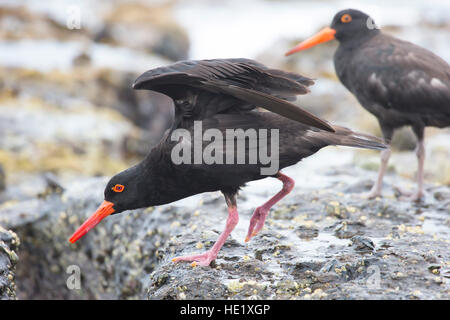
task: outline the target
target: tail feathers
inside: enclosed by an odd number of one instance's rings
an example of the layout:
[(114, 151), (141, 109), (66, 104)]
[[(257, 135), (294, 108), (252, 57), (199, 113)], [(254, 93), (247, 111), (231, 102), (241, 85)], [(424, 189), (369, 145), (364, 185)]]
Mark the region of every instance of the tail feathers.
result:
[(333, 145), (337, 145), (355, 147), (378, 150), (382, 150), (387, 148), (387, 146), (382, 139), (366, 134), (355, 132), (347, 128), (338, 126), (333, 126), (335, 133), (327, 132), (320, 132), (326, 139), (329, 144)]

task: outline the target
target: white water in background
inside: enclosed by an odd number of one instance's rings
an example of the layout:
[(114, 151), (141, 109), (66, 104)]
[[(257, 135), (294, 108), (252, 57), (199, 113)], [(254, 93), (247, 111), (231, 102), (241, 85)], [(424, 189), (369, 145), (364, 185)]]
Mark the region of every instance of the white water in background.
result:
[[(191, 42), (190, 55), (192, 59), (240, 57), (256, 58), (258, 54), (270, 49), (274, 51), (280, 50), (280, 59), (284, 58), (284, 48), (271, 48), (280, 38), (297, 39), (307, 37), (330, 23), (333, 16), (338, 10), (351, 7), (365, 11), (370, 14), (381, 28), (386, 25), (404, 27), (400, 36), (430, 49), (450, 62), (450, 50), (449, 31), (436, 28), (421, 29), (418, 25), (419, 20), (437, 23), (448, 22), (450, 18), (450, 0), (400, 0), (396, 1), (384, 0), (375, 1), (365, 0), (356, 1), (340, 0), (288, 0), (284, 1), (254, 0), (177, 0), (174, 5), (175, 20), (187, 31)], [(48, 40), (29, 42), (25, 40), (13, 42), (0, 42), (0, 66), (23, 66), (44, 71), (50, 69), (66, 69), (71, 67), (72, 57), (82, 52), (82, 45), (71, 42)], [(46, 14), (63, 25), (65, 24), (70, 6), (79, 6), (81, 13), (81, 27), (97, 31), (103, 22), (100, 18), (115, 4), (126, 1), (54, 0), (0, 0), (0, 6), (23, 6), (32, 11)], [(148, 69), (155, 65), (151, 61), (162, 62), (149, 55), (118, 47), (95, 45), (93, 49), (94, 59), (98, 62), (97, 66), (137, 71), (136, 64)], [(162, 0), (141, 0), (151, 4), (166, 2)]]
[(0, 65), (4, 66), (30, 69), (45, 72), (56, 69), (60, 71), (70, 71), (75, 57), (84, 52), (88, 54), (92, 61), (92, 66), (100, 68), (108, 68), (123, 71), (133, 71), (140, 74), (143, 70), (159, 67), (159, 66), (171, 63), (162, 57), (123, 47), (115, 47), (107, 44), (93, 43), (88, 46), (81, 42), (73, 41), (67, 41), (26, 39), (18, 41), (0, 41)]
[[(300, 1), (232, 0), (217, 1), (197, 0), (181, 0), (175, 8), (176, 21), (189, 32), (191, 43), (191, 59), (198, 59), (221, 57), (248, 57), (253, 58), (262, 52), (268, 49), (280, 38), (294, 39), (302, 38), (312, 35), (321, 28), (330, 24), (335, 13), (342, 9), (353, 8), (361, 10), (369, 14), (379, 26), (398, 26), (411, 28), (401, 36), (406, 39), (436, 50), (437, 54), (450, 61), (450, 36), (446, 30), (422, 30), (416, 25), (422, 20), (440, 23), (450, 20), (450, 1), (444, 0), (428, 1), (424, 0), (392, 1), (386, 0), (372, 1), (368, 0), (354, 1), (342, 0), (316, 1), (312, 0)], [(284, 52), (280, 52), (280, 58), (283, 58)]]
[[(228, 57), (243, 57), (254, 58), (269, 48), (277, 52), (278, 48), (271, 48), (280, 38), (297, 39), (311, 35), (321, 28), (329, 24), (334, 14), (339, 10), (351, 7), (365, 11), (370, 14), (381, 28), (386, 25), (402, 26), (402, 38), (415, 42), (429, 48), (450, 62), (450, 36), (448, 30), (428, 27), (421, 29), (417, 22), (424, 21), (436, 23), (448, 22), (450, 18), (450, 0), (403, 0), (397, 1), (383, 0), (375, 1), (365, 0), (357, 1), (339, 0), (270, 1), (266, 0), (178, 0), (174, 6), (175, 21), (186, 29), (191, 41), (190, 58), (194, 59)], [(0, 66), (24, 67), (45, 72), (53, 69), (68, 70), (72, 67), (73, 58), (85, 50), (85, 43), (73, 41), (58, 41), (53, 39), (37, 40), (28, 40), (16, 41), (0, 41)], [(0, 0), (0, 6), (24, 6), (31, 11), (45, 13), (63, 25), (66, 21), (68, 6), (79, 5), (81, 10), (82, 28), (97, 30), (103, 21), (99, 17), (111, 6), (118, 2), (82, 0), (78, 1), (66, 0)], [(94, 67), (101, 67), (138, 72), (169, 63), (159, 57), (127, 48), (93, 43), (88, 48)], [(308, 188), (314, 189), (327, 187), (330, 180), (316, 173), (323, 168), (352, 163), (353, 151), (348, 148), (339, 150), (329, 147), (306, 159), (299, 164), (284, 171)], [(250, 193), (259, 194), (262, 189), (278, 188), (280, 183), (272, 179), (250, 182)], [(444, 134), (426, 140), (431, 150), (432, 141), (449, 142), (448, 135)], [(415, 154), (409, 153), (409, 162), (415, 163)], [(142, 2), (155, 3), (165, 2), (160, 0), (148, 0)], [(372, 171), (369, 178), (373, 179), (376, 173)], [(280, 51), (280, 59), (284, 58), (284, 51)]]

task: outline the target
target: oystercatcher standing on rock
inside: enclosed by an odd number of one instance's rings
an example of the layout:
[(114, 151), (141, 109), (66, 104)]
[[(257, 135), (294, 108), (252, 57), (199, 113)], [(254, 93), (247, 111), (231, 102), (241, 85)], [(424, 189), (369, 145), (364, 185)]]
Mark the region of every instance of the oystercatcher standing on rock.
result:
[[(288, 102), (300, 94), (305, 94), (313, 81), (300, 75), (267, 68), (263, 65), (248, 59), (184, 61), (145, 72), (134, 83), (133, 88), (158, 91), (172, 98), (175, 106), (175, 115), (172, 128), (167, 131), (158, 145), (154, 147), (142, 162), (114, 176), (107, 185), (104, 194), (105, 200), (95, 213), (69, 238), (72, 243), (78, 240), (103, 219), (109, 215), (132, 209), (165, 204), (203, 192), (221, 191), (225, 197), (229, 213), (225, 229), (211, 249), (203, 254), (174, 258), (174, 261), (188, 261), (205, 266), (215, 259), (225, 241), (238, 222), (236, 194), (245, 183), (270, 176), (279, 179), (283, 184), (282, 190), (255, 211), (251, 218), (246, 241), (262, 230), (268, 212), (272, 206), (290, 192), (294, 186), (294, 181), (278, 170), (291, 165), (329, 145), (340, 145), (376, 149), (386, 148), (381, 140), (367, 135), (355, 133), (348, 129), (331, 125), (296, 106)], [(268, 175), (262, 173), (263, 164), (256, 161), (225, 163), (201, 163), (195, 162), (174, 163), (173, 151), (180, 143), (187, 148), (199, 141), (179, 140), (180, 134), (199, 135), (195, 130), (199, 120), (203, 128), (200, 136), (209, 130), (220, 134), (230, 130), (267, 130), (277, 137), (278, 166), (276, 171)], [(258, 155), (265, 147), (260, 140), (255, 145), (245, 136), (230, 138), (238, 145), (243, 142), (244, 160), (256, 149)], [(234, 148), (224, 148), (216, 149), (216, 156), (221, 155), (226, 159), (236, 160), (239, 156)], [(260, 112), (255, 109), (256, 105), (274, 112)]]
[[(339, 40), (339, 46), (334, 56), (334, 63), (337, 75), (346, 88), (354, 94), (362, 106), (377, 117), (386, 143), (390, 144), (395, 129), (407, 125), (411, 126), (418, 140), (416, 150), (418, 161), (418, 188), (416, 192), (408, 197), (412, 200), (420, 200), (424, 194), (424, 161), (425, 157), (424, 138), (424, 130), (428, 125), (441, 128), (450, 126), (450, 67), (448, 63), (428, 50), (408, 42), (390, 36), (382, 32), (368, 15), (358, 10), (349, 9), (338, 12), (333, 19), (331, 26), (324, 29), (314, 36), (302, 42), (286, 54), (287, 55), (309, 48), (323, 42), (335, 39)], [(381, 153), (381, 163), (377, 180), (369, 194), (370, 199), (381, 195), (382, 181), (391, 152), (390, 147)]]

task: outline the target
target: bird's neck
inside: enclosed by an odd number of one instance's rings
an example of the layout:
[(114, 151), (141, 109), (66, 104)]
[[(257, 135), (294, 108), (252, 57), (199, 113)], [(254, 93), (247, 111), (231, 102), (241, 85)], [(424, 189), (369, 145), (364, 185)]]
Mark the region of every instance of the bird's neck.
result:
[(352, 76), (351, 71), (348, 75), (348, 68), (352, 69), (352, 61), (357, 53), (372, 39), (380, 34), (380, 30), (374, 29), (367, 32), (363, 35), (357, 35), (350, 39), (346, 39), (340, 40), (339, 45), (334, 55), (334, 63), (336, 71), (338, 77), (345, 86), (347, 86), (347, 77)]
[(365, 43), (381, 33), (382, 32), (378, 29), (373, 29), (371, 30), (365, 30), (358, 33), (354, 34), (353, 33), (351, 37), (345, 37), (341, 39), (339, 39), (339, 49), (344, 50), (348, 52), (357, 50)]
[(147, 156), (138, 165), (142, 174), (141, 182), (146, 186), (145, 196), (146, 198), (146, 206), (160, 205), (172, 202), (179, 199), (174, 198), (176, 195), (171, 188), (175, 185), (179, 184), (179, 177), (177, 177), (176, 172), (172, 166), (172, 162), (170, 158), (170, 153), (166, 152), (166, 150), (164, 142), (166, 137), (164, 137), (158, 145), (151, 149)]

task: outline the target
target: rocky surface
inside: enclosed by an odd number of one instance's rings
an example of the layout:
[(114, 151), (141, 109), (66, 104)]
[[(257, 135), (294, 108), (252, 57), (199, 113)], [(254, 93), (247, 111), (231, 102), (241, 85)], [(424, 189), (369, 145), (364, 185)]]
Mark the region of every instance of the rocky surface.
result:
[[(101, 178), (82, 180), (65, 188), (62, 193), (52, 193), (43, 198), (4, 204), (0, 207), (1, 215), (0, 224), (12, 229), (21, 237), (20, 260), (17, 272), (18, 298), (113, 299), (389, 299), (449, 299), (450, 263), (450, 188), (427, 186), (427, 199), (420, 205), (400, 201), (394, 196), (371, 201), (363, 200), (360, 193), (369, 189), (372, 181), (359, 178), (350, 182), (341, 182), (356, 170), (359, 176), (374, 176), (375, 172), (345, 166), (331, 169), (322, 176), (327, 182), (327, 187), (316, 190), (298, 185), (293, 192), (270, 212), (265, 229), (248, 243), (243, 242), (250, 215), (256, 204), (271, 196), (268, 191), (277, 188), (277, 182), (268, 182), (274, 186), (263, 188), (250, 184), (238, 199), (240, 222), (211, 267), (193, 267), (186, 263), (175, 264), (170, 260), (175, 256), (206, 250), (212, 245), (222, 230), (226, 219), (226, 207), (220, 192), (195, 196), (170, 205), (127, 212), (109, 217), (76, 244), (69, 244), (68, 239), (72, 233), (102, 200), (102, 191), (107, 179)], [(80, 267), (81, 285), (79, 290), (67, 289), (68, 266)], [(387, 191), (396, 191), (387, 184)], [(288, 169), (293, 174), (295, 167)]]
[[(151, 281), (148, 293), (150, 299), (365, 299), (450, 299), (449, 213), (449, 197), (446, 205), (433, 200), (434, 204), (414, 205), (399, 202), (395, 199), (381, 199), (373, 201), (361, 201), (360, 195), (345, 192), (349, 188), (362, 190), (364, 184), (352, 185), (338, 185), (334, 188), (303, 194), (298, 190), (272, 211), (265, 230), (247, 244), (243, 243), (244, 232), (234, 232), (212, 268), (193, 268), (188, 264), (173, 264), (169, 259), (175, 255), (183, 255), (208, 249), (216, 239), (226, 217), (218, 224), (214, 221), (203, 223), (195, 218), (188, 223), (184, 233), (177, 235), (166, 244), (160, 263), (150, 277)], [(204, 213), (211, 210), (205, 204), (198, 208), (204, 221)], [(442, 191), (431, 191), (438, 198)], [(193, 225), (197, 226), (194, 233), (189, 231)], [(251, 214), (241, 210), (241, 216)]]
[[(298, 72), (317, 79), (311, 93), (300, 98), (297, 104), (332, 122), (380, 136), (378, 124), (337, 81), (331, 59), (336, 43), (327, 43), (286, 59), (281, 54), (315, 30), (279, 25), (283, 37), (262, 31), (264, 26), (247, 22), (255, 16), (258, 22), (291, 12), (294, 5), (275, 1), (259, 1), (257, 6), (240, 1), (226, 1), (212, 5), (201, 2), (159, 0), (107, 2), (79, 1), (81, 29), (67, 28), (68, 6), (20, 0), (6, 2), (0, 8), (0, 297), (5, 298), (40, 299), (198, 299), (202, 298), (337, 299), (426, 299), (449, 299), (449, 246), (450, 158), (449, 129), (427, 129), (426, 201), (419, 205), (399, 201), (397, 187), (413, 189), (416, 171), (415, 140), (408, 127), (394, 136), (394, 149), (386, 179), (385, 198), (372, 201), (361, 199), (360, 193), (369, 189), (378, 169), (379, 153), (333, 151), (330, 147), (284, 171), (298, 182), (294, 192), (271, 211), (265, 230), (248, 244), (243, 241), (252, 211), (279, 187), (278, 182), (268, 179), (248, 185), (239, 197), (240, 222), (211, 268), (193, 268), (188, 264), (172, 264), (171, 257), (207, 250), (223, 229), (228, 211), (220, 193), (200, 195), (169, 205), (113, 215), (73, 246), (68, 241), (69, 236), (101, 203), (107, 178), (142, 158), (170, 124), (173, 112), (172, 101), (161, 94), (130, 89), (134, 79), (145, 70), (188, 57), (189, 49), (192, 58), (243, 56), (256, 59), (270, 66)], [(414, 35), (413, 39), (438, 52), (445, 52), (449, 29), (448, 16), (441, 13), (435, 16), (421, 9), (419, 24), (408, 18), (407, 24), (387, 30), (400, 37)], [(311, 28), (330, 21), (311, 1)], [(235, 24), (229, 25), (229, 14), (233, 14)], [(256, 14), (249, 18), (247, 8)], [(403, 15), (411, 11), (400, 8)], [(254, 33), (249, 25), (260, 29)]]
[[(18, 296), (22, 299), (112, 299), (137, 298), (142, 297), (144, 275), (151, 271), (154, 266), (156, 249), (155, 242), (163, 243), (164, 236), (158, 235), (158, 225), (165, 224), (156, 217), (143, 213), (150, 210), (138, 210), (128, 215), (120, 215), (113, 217), (94, 232), (92, 236), (72, 245), (68, 242), (68, 238), (82, 221), (95, 210), (100, 200), (106, 179), (88, 179), (69, 187), (62, 193), (51, 193), (42, 198), (36, 198), (16, 203), (7, 202), (2, 205), (1, 225), (5, 225), (16, 230), (22, 240), (22, 245), (19, 255), (21, 259), (17, 272)], [(67, 282), (70, 276), (71, 265), (79, 269), (81, 274), (81, 289), (69, 289)], [(165, 215), (162, 219), (170, 218)]]
[(189, 42), (186, 32), (177, 24), (172, 15), (172, 4), (160, 1), (143, 3), (134, 1), (122, 1), (118, 3), (92, 3), (87, 0), (72, 6), (65, 4), (54, 6), (27, 4), (25, 0), (1, 4), (0, 10), (0, 39), (11, 41), (20, 41), (24, 39), (70, 41), (78, 41), (88, 48), (92, 42), (106, 43), (116, 47), (125, 47), (156, 54), (171, 60), (187, 59), (189, 47)]
[(17, 253), (20, 243), (20, 241), (16, 234), (10, 230), (6, 230), (0, 226), (0, 300), (5, 300), (16, 299), (16, 292), (15, 275), (16, 265), (18, 261), (18, 257)]

